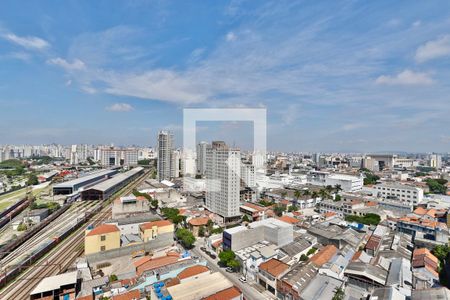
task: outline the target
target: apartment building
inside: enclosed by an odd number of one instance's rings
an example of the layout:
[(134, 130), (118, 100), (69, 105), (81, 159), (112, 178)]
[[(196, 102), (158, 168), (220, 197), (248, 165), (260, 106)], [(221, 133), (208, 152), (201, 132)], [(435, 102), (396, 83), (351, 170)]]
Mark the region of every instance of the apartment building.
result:
[(412, 206), (417, 205), (422, 202), (423, 198), (423, 189), (412, 186), (396, 183), (383, 183), (376, 185), (373, 187), (378, 197), (391, 200), (396, 200), (405, 204), (412, 205)]

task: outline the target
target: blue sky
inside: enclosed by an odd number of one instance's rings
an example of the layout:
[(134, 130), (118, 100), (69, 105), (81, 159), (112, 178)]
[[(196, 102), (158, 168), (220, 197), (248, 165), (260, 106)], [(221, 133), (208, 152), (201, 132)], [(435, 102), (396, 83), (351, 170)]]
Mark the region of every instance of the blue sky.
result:
[[(237, 107), (266, 107), (268, 115), (268, 149), (292, 151), (450, 151), (450, 1), (142, 1), (11, 1), (0, 3), (0, 143), (104, 143), (154, 145), (157, 131), (164, 128), (173, 130), (181, 145), (182, 108)], [(234, 123), (227, 127), (222, 124), (206, 126), (211, 138), (223, 138), (242, 146), (250, 140), (251, 125)], [(208, 134), (202, 133), (200, 138), (207, 138)]]

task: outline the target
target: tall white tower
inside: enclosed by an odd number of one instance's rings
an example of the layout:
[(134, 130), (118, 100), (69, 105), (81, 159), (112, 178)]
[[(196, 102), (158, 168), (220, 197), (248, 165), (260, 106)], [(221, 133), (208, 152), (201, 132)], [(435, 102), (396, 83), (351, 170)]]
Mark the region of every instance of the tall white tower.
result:
[(160, 131), (158, 134), (158, 140), (157, 144), (158, 152), (157, 167), (158, 181), (167, 180), (171, 180), (172, 170), (174, 173), (175, 166), (172, 167), (173, 162), (172, 158), (173, 152), (173, 134), (169, 131)]
[(206, 151), (206, 207), (211, 211), (220, 215), (225, 219), (235, 217), (240, 215), (239, 211), (240, 199), (240, 174), (241, 170), (240, 166), (241, 162), (240, 149), (230, 149), (224, 142), (216, 141), (209, 146), (209, 144)]

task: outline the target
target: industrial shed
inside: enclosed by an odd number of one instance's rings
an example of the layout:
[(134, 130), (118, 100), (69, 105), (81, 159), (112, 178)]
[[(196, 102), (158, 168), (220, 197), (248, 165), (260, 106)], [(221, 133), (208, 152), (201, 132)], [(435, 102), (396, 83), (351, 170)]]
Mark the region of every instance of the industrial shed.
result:
[(58, 194), (67, 195), (72, 194), (76, 192), (81, 188), (99, 181), (117, 174), (117, 170), (108, 169), (108, 170), (95, 171), (79, 178), (71, 180), (61, 183), (54, 185), (53, 190), (53, 195), (60, 195)]
[(110, 179), (106, 180), (88, 188), (81, 192), (81, 200), (104, 200), (108, 198), (118, 191), (126, 185), (144, 172), (144, 168), (140, 167), (137, 167), (124, 173), (119, 174), (115, 176)]

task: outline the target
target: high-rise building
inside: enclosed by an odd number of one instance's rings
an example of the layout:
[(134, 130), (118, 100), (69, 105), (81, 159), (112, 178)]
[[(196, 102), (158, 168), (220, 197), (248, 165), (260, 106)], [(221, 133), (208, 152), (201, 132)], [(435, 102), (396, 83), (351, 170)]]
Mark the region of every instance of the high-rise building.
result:
[(170, 177), (173, 178), (178, 178), (180, 173), (180, 163), (181, 155), (179, 150), (173, 150), (171, 154)]
[(173, 154), (173, 134), (169, 131), (161, 131), (158, 133), (157, 152), (158, 152), (157, 167), (158, 181), (166, 180), (170, 180), (172, 176), (170, 175), (175, 175), (175, 166), (171, 165), (175, 162), (172, 158)]
[(433, 168), (440, 169), (442, 166), (442, 159), (440, 155), (436, 154), (431, 154), (429, 157), (429, 166)]
[(212, 145), (208, 145), (206, 152), (206, 207), (211, 211), (223, 217), (226, 223), (231, 218), (239, 216), (240, 196), (240, 174), (241, 170), (240, 166), (241, 162), (240, 153), (240, 149), (231, 149), (223, 141), (214, 141)]
[(106, 147), (101, 149), (101, 163), (104, 167), (123, 166), (136, 166), (138, 163), (138, 150), (133, 148), (124, 149), (111, 147)]
[(204, 174), (205, 176), (206, 168), (206, 151), (208, 144), (207, 142), (200, 142), (197, 146), (196, 152), (197, 160), (196, 158), (197, 172), (198, 174), (203, 176)]
[(78, 158), (77, 145), (73, 145), (71, 146), (70, 159), (70, 164), (73, 165), (79, 164), (78, 163)]

